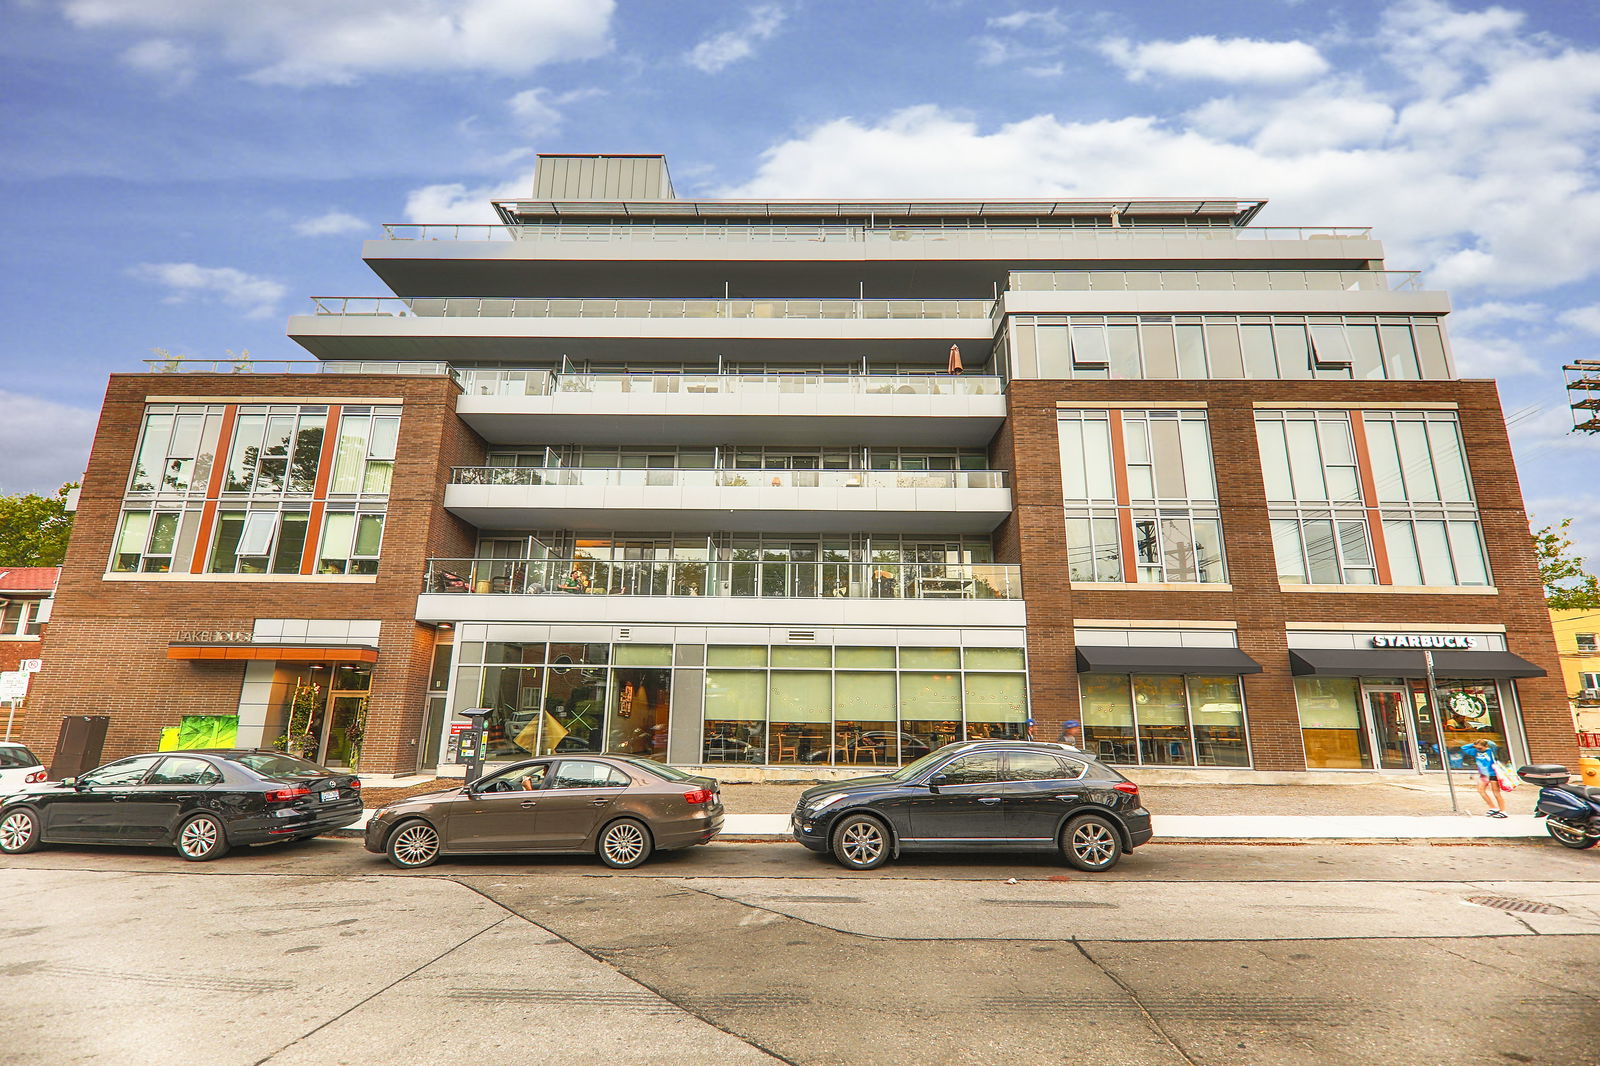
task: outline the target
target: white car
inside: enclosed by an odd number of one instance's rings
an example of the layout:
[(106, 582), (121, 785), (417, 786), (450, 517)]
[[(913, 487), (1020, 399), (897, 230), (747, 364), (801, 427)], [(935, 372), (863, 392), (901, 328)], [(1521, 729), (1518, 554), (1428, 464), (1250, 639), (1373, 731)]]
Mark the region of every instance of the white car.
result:
[(22, 791), (28, 786), (43, 782), (49, 777), (47, 770), (27, 747), (17, 742), (0, 742), (0, 797)]

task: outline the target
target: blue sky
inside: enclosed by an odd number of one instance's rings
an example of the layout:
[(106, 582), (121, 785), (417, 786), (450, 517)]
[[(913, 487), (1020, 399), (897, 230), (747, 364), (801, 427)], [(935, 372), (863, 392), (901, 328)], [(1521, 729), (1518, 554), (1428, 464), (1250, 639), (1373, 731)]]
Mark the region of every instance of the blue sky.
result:
[(256, 358), (298, 358), (282, 325), (312, 295), (371, 295), (384, 291), (359, 260), (359, 242), (385, 222), (486, 220), (489, 197), (527, 194), (535, 151), (665, 151), (680, 196), (1233, 196), (1269, 198), (1262, 225), (1375, 225), (1394, 269), (1419, 269), (1456, 299), (1450, 334), (1463, 373), (1499, 379), (1535, 522), (1574, 516), (1584, 551), (1600, 558), (1600, 438), (1573, 437), (1559, 366), (1600, 346), (1600, 5), (1586, 0), (1502, 6), (1435, 0), (1030, 5), (949, 2), (614, 3), (590, 0), (0, 0), (0, 206), (9, 243), (0, 295), (6, 327), (0, 394), (0, 492), (49, 489), (80, 472), (107, 372), (139, 369), (152, 348), (204, 358), (248, 348)]

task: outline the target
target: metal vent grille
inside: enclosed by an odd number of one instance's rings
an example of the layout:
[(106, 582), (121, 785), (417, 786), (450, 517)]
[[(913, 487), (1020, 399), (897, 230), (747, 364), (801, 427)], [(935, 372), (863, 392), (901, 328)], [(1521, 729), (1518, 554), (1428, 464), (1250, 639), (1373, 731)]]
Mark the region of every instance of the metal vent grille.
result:
[(816, 632), (813, 630), (790, 630), (788, 634), (788, 638), (790, 642), (803, 641), (807, 642), (816, 640)]
[(1509, 897), (1483, 896), (1468, 897), (1467, 902), (1478, 905), (1515, 913), (1559, 915), (1569, 913), (1563, 908), (1555, 905)]
[(619, 628), (616, 632), (616, 639), (624, 641), (631, 640), (631, 628)]

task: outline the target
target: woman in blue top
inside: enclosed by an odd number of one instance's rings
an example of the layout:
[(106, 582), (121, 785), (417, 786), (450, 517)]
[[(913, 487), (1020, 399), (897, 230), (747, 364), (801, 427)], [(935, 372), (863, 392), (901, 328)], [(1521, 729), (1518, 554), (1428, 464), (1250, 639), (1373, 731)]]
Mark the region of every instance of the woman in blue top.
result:
[(1478, 775), (1477, 785), (1479, 793), (1489, 808), (1487, 815), (1493, 818), (1505, 818), (1503, 791), (1498, 780), (1494, 748), (1487, 739), (1481, 738), (1462, 748), (1463, 763), (1476, 768)]

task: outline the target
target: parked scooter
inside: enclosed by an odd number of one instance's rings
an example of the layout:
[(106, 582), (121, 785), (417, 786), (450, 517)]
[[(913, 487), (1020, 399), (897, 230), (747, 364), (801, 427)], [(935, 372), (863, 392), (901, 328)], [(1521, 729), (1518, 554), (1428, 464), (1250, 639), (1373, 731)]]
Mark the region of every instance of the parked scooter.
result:
[(1548, 834), (1563, 846), (1577, 850), (1588, 849), (1600, 844), (1600, 788), (1568, 783), (1571, 776), (1566, 767), (1553, 764), (1523, 766), (1517, 770), (1518, 778), (1541, 787), (1535, 811), (1536, 815), (1545, 817)]

